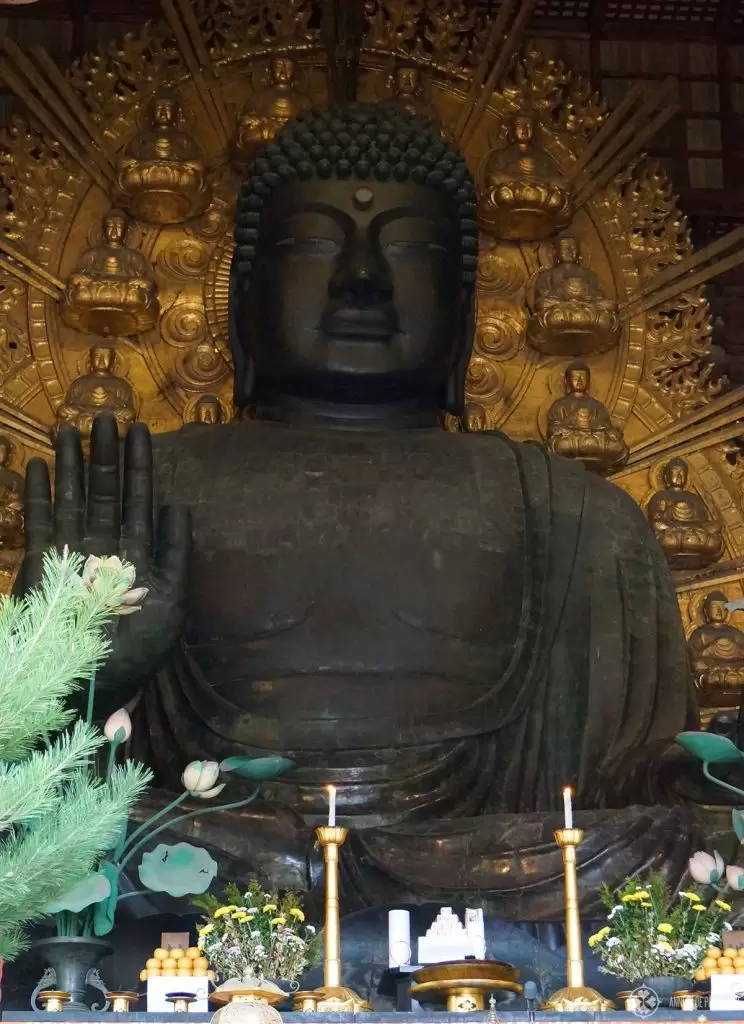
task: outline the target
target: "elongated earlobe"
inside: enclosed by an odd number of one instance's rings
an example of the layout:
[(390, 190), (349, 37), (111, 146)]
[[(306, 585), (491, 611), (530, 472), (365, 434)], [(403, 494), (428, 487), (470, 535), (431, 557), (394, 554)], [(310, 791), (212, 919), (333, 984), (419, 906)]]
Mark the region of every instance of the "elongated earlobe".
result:
[(458, 358), (448, 379), (444, 399), (444, 410), (454, 416), (462, 416), (465, 406), (465, 384), (473, 346), (475, 325), (475, 296), (473, 287), (464, 287), (461, 303), (461, 321), (459, 329), (460, 350)]

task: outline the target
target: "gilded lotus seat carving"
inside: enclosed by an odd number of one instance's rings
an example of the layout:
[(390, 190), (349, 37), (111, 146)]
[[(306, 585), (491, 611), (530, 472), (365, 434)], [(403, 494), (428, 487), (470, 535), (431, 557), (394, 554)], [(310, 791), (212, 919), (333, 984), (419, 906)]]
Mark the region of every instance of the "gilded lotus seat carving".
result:
[(169, 97), (160, 97), (153, 105), (151, 125), (137, 135), (125, 150), (119, 162), (117, 184), (119, 201), (137, 219), (156, 224), (178, 224), (201, 215), (208, 207), (212, 194), (201, 149), (191, 136), (178, 128), (179, 108), (175, 100)]
[(572, 237), (568, 236), (559, 240), (555, 247), (556, 265), (544, 269), (537, 275), (531, 313), (527, 325), (527, 337), (533, 347), (542, 354), (577, 356), (603, 353), (614, 347), (620, 335), (621, 326), (616, 303), (606, 297), (600, 280), (594, 272), (580, 264), (577, 241)]
[(518, 116), (510, 128), (508, 147), (486, 156), (481, 172), (479, 218), (484, 229), (505, 240), (520, 241), (533, 241), (549, 238), (570, 223), (572, 210), (571, 193), (567, 182), (547, 153), (539, 148), (535, 139), (535, 120), (528, 116)]
[(127, 219), (121, 211), (108, 212), (103, 224), (103, 242), (85, 251), (67, 282), (60, 304), (61, 317), (67, 326), (85, 333), (107, 336), (116, 335), (135, 335), (151, 330), (157, 325), (160, 311), (157, 295), (157, 288), (150, 265), (142, 253), (123, 244), (127, 228)]
[(684, 459), (676, 458), (667, 464), (662, 473), (664, 488), (654, 494), (648, 505), (647, 514), (661, 548), (671, 568), (679, 570), (705, 568), (721, 558), (724, 547), (721, 524), (711, 516), (705, 503), (699, 495), (689, 490), (687, 485), (689, 468)]
[(630, 455), (621, 430), (613, 424), (608, 411), (603, 403), (589, 395), (591, 375), (588, 367), (582, 363), (573, 363), (565, 370), (566, 395), (556, 400), (551, 407), (548, 414), (547, 447), (553, 453), (582, 462), (588, 470), (603, 475), (621, 467)]
[(727, 707), (738, 708), (744, 696), (744, 633), (729, 622), (730, 615), (727, 596), (718, 590), (707, 595), (701, 611), (703, 621), (691, 634), (688, 640), (688, 652), (690, 665), (703, 706), (723, 708)]

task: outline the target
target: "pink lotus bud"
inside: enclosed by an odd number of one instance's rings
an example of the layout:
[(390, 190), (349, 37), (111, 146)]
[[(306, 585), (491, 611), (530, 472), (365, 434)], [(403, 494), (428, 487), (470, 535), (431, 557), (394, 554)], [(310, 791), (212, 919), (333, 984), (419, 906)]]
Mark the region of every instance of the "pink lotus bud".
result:
[(104, 726), (103, 731), (106, 738), (110, 743), (127, 741), (131, 737), (132, 731), (132, 724), (130, 716), (126, 710), (122, 708), (112, 714), (107, 720)]
[(736, 866), (730, 865), (726, 869), (726, 876), (729, 887), (735, 890), (744, 890), (744, 868)]
[(725, 867), (724, 862), (720, 855), (716, 852), (712, 855), (702, 851), (698, 851), (689, 859), (688, 868), (691, 877), (700, 884), (716, 884), (724, 874)]
[(189, 762), (182, 775), (182, 783), (187, 791), (193, 795), (202, 796), (214, 788), (219, 775), (219, 764), (214, 761), (197, 761)]

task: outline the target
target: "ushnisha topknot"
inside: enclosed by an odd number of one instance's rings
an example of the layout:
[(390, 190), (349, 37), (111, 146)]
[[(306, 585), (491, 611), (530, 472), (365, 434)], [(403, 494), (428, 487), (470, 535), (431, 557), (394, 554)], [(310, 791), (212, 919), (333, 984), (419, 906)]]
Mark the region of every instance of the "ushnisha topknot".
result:
[(427, 118), (409, 112), (393, 104), (348, 103), (302, 112), (284, 126), (257, 154), (240, 189), (235, 234), (236, 246), (233, 271), (238, 291), (244, 291), (249, 287), (262, 207), (267, 197), (283, 182), (306, 181), (315, 178), (411, 182), (449, 194), (458, 203), (462, 244), (462, 281), (470, 286), (474, 282), (477, 262), (476, 189), (462, 153), (451, 143), (442, 138), (440, 126)]

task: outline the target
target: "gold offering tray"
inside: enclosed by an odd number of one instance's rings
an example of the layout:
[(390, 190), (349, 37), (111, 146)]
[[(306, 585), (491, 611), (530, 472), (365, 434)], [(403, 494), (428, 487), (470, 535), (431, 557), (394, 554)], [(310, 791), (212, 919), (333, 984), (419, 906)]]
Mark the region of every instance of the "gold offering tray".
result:
[(481, 1011), (485, 1009), (485, 994), (489, 992), (506, 991), (521, 994), (523, 988), (518, 982), (519, 972), (507, 962), (466, 960), (432, 965), (419, 969), (411, 975), (410, 995), (423, 1003), (445, 1001), (448, 1012), (462, 1012)]
[(285, 992), (276, 992), (269, 989), (257, 988), (242, 988), (220, 991), (219, 989), (210, 994), (209, 998), (211, 1002), (221, 1005), (225, 1005), (240, 1001), (256, 1001), (271, 1005), (278, 1005), (287, 1000), (288, 996)]

